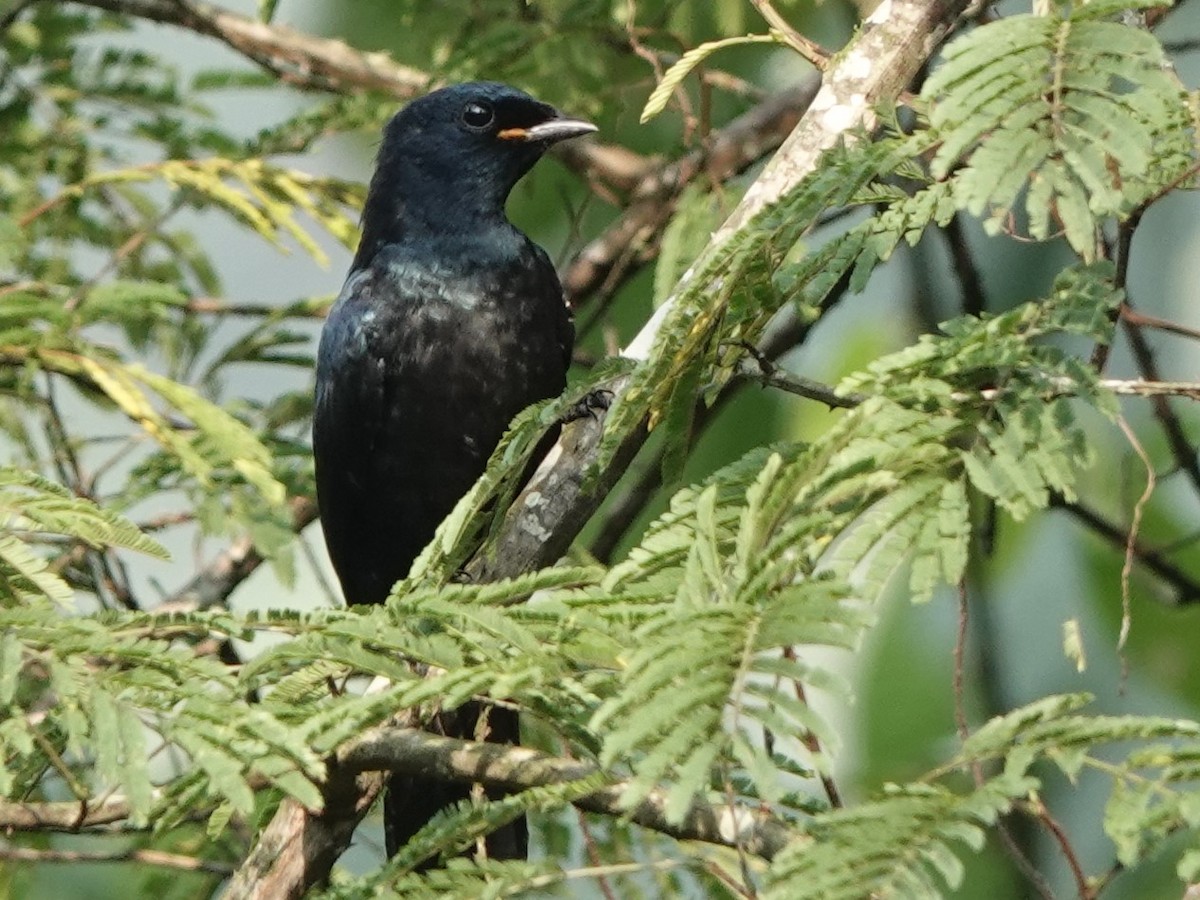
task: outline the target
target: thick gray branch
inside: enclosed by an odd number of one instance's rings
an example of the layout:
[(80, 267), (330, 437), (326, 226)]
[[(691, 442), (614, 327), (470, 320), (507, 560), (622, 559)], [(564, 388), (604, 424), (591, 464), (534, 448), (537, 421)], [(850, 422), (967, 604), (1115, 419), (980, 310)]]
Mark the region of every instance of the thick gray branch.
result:
[[(595, 775), (600, 770), (590, 762), (553, 757), (532, 749), (448, 738), (409, 728), (381, 727), (372, 730), (339, 750), (338, 761), (348, 771), (385, 770), (425, 776), (433, 779), (483, 784), (513, 791), (580, 780)], [(625, 810), (618, 801), (629, 784), (619, 780), (575, 801), (580, 809), (616, 817), (627, 816), (638, 824), (683, 840), (693, 840), (728, 846), (740, 846), (748, 852), (769, 860), (778, 853), (794, 835), (783, 821), (759, 809), (712, 804), (697, 798), (679, 824), (666, 820), (666, 791), (655, 790), (632, 810)]]
[(642, 176), (632, 185), (628, 205), (619, 218), (582, 249), (563, 274), (563, 285), (569, 301), (576, 306), (600, 289), (618, 264), (632, 256), (633, 264), (621, 273), (626, 278), (643, 263), (657, 254), (658, 238), (674, 212), (676, 204), (685, 187), (702, 175), (719, 184), (739, 174), (777, 148), (792, 131), (817, 92), (819, 80), (813, 76), (794, 88), (776, 94), (711, 134), (701, 147)]

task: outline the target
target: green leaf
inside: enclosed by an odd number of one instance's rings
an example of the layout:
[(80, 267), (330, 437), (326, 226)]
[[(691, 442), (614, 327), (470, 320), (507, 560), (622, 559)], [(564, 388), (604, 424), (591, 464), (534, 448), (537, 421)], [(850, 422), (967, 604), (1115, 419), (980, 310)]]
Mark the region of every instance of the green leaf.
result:
[(962, 796), (939, 787), (920, 785), (892, 787), (884, 798), (814, 816), (804, 829), (805, 835), (785, 848), (769, 867), (762, 897), (795, 900), (855, 900), (866, 896), (941, 897), (944, 885), (953, 890), (961, 884), (964, 868), (958, 856), (964, 849), (976, 852), (982, 847), (984, 829), (1010, 808), (1013, 801), (1029, 790), (1030, 782), (1014, 782), (999, 777)]
[(648, 99), (642, 112), (639, 121), (644, 124), (662, 112), (665, 108), (673, 92), (693, 69), (716, 51), (732, 46), (753, 43), (779, 43), (780, 39), (772, 33), (764, 35), (747, 35), (706, 42), (688, 51), (666, 72)]
[(0, 466), (0, 529), (7, 531), (37, 532), (74, 537), (94, 547), (112, 546), (139, 551), (163, 559), (168, 559), (167, 551), (124, 517), (103, 509), (90, 500), (73, 496), (65, 488), (34, 473), (9, 466)]
[(954, 172), (956, 203), (977, 216), (987, 212), (986, 228), (993, 233), (1009, 227), (1021, 189), (1027, 187), (1025, 207), (1030, 235), (1043, 241), (1062, 231), (1070, 244), (1086, 261), (1096, 258), (1096, 230), (1105, 218), (1126, 216), (1141, 203), (1174, 182), (1191, 164), (1195, 149), (1179, 141), (1190, 120), (1186, 100), (1158, 40), (1148, 31), (1101, 19), (1115, 11), (1101, 4), (1072, 4), (1068, 17), (1013, 15), (969, 31), (947, 45), (944, 60), (925, 82), (921, 95), (931, 102), (931, 124), (943, 139), (934, 156), (931, 172), (940, 180)]

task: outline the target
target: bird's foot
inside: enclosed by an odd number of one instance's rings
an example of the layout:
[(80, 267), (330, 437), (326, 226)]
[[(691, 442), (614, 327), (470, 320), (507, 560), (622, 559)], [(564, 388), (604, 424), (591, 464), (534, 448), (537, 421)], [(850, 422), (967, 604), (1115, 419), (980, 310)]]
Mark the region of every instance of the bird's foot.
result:
[(615, 395), (611, 390), (600, 388), (591, 391), (578, 401), (562, 415), (561, 421), (564, 425), (586, 417), (595, 420), (600, 412), (607, 411), (610, 407)]

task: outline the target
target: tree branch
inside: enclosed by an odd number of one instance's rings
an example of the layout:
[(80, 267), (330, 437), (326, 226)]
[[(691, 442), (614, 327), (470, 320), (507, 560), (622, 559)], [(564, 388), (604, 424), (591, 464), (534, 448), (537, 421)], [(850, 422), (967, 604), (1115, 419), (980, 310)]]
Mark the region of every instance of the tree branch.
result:
[(146, 848), (134, 848), (116, 852), (26, 848), (0, 844), (0, 860), (6, 861), (36, 863), (133, 863), (228, 876), (234, 869), (227, 863), (207, 860), (180, 854)]
[(1064, 498), (1054, 497), (1051, 504), (1069, 513), (1091, 530), (1108, 541), (1115, 547), (1122, 550), (1131, 547), (1135, 559), (1176, 590), (1176, 604), (1185, 605), (1200, 602), (1200, 581), (1166, 558), (1164, 553), (1135, 540), (1130, 544), (1128, 532), (1109, 521), (1094, 510), (1077, 501), (1068, 501)]
[[(314, 36), (238, 14), (202, 0), (73, 0), (78, 4), (180, 28), (218, 40), (286, 83), (302, 89), (348, 94), (365, 90), (377, 90), (399, 100), (409, 100), (439, 85), (427, 72), (395, 62), (386, 52), (363, 52), (339, 40)], [(581, 176), (593, 176), (610, 183), (621, 184), (629, 178), (629, 152), (592, 142), (577, 142), (570, 150), (558, 149), (554, 153)]]
[(55, 831), (74, 832), (81, 829), (108, 825), (120, 822), (130, 815), (129, 803), (122, 797), (114, 797), (86, 807), (77, 802), (0, 802), (0, 831)]
[[(825, 149), (875, 127), (874, 103), (901, 92), (965, 7), (967, 0), (939, 0), (929, 3), (916, 0), (894, 0), (881, 6), (863, 25), (856, 40), (839, 56), (839, 64), (827, 72), (823, 84), (804, 117), (690, 270), (697, 273), (749, 219), (814, 172)], [(594, 510), (623, 467), (646, 438), (645, 427), (626, 436), (611, 471), (601, 474), (590, 493), (583, 495), (580, 476), (596, 461), (602, 421), (585, 419), (568, 426), (549, 457), (511, 507), (498, 541), (485, 557), (475, 559), (467, 572), (485, 581), (514, 574), (555, 561)], [(625, 355), (636, 360), (646, 359), (666, 319), (675, 314), (676, 299), (687, 286), (687, 276), (625, 350)], [(610, 387), (619, 396), (629, 383), (623, 379)]]
[[(200, 570), (184, 585), (155, 607), (155, 612), (188, 612), (213, 608), (224, 604), (237, 586), (243, 582), (263, 562), (263, 558), (255, 548), (249, 534), (237, 539)], [(317, 519), (318, 512), (316, 503), (308, 498), (296, 497), (291, 500), (293, 519), (292, 529), (298, 532)]]
[(222, 893), (223, 900), (297, 900), (311, 888), (324, 882), (337, 859), (349, 844), (355, 830), (383, 789), (385, 779), (378, 772), (355, 779), (346, 777), (330, 768), (330, 778), (325, 791), (326, 808), (319, 814), (313, 814), (290, 798), (284, 800), (268, 825), (258, 836), (255, 845)]
[(429, 89), (433, 81), (426, 72), (397, 63), (384, 52), (362, 52), (341, 41), (298, 32), (283, 26), (265, 23), (199, 0), (75, 0), (78, 4), (181, 28), (219, 40), (286, 83), (305, 89), (347, 93), (354, 89), (378, 90), (401, 99), (409, 99)]
[[(1168, 395), (1152, 395), (1152, 402), (1155, 414), (1159, 421), (1176, 464), (1186, 474), (1195, 491), (1200, 492), (1200, 461), (1182, 423), (1169, 402)], [(1151, 345), (1142, 330), (1127, 319), (1122, 318), (1124, 329), (1141, 375), (1151, 382), (1161, 381), (1160, 371)], [(1130, 308), (1128, 299), (1121, 309)]]
[[(578, 781), (595, 775), (601, 770), (591, 762), (556, 757), (528, 748), (449, 738), (414, 728), (378, 727), (345, 745), (337, 754), (338, 765), (350, 773), (383, 770), (440, 780), (481, 784), (514, 792), (547, 785)], [(771, 860), (794, 836), (790, 828), (775, 816), (760, 809), (741, 807), (731, 810), (723, 801), (712, 805), (697, 797), (680, 823), (670, 823), (666, 815), (667, 791), (656, 790), (630, 811), (619, 802), (630, 782), (619, 780), (573, 802), (583, 810), (616, 817), (627, 816), (639, 825), (684, 840), (694, 840), (731, 847), (740, 845), (750, 853)]]

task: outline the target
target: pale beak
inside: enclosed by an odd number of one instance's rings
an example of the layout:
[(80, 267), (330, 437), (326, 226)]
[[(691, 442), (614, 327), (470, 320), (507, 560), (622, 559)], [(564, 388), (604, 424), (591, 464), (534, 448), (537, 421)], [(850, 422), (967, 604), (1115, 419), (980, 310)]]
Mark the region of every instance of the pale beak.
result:
[(497, 133), (497, 137), (504, 140), (513, 140), (525, 142), (537, 142), (551, 144), (598, 131), (597, 126), (584, 120), (565, 118), (554, 118), (527, 128), (515, 128), (505, 129)]

